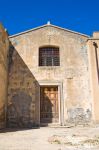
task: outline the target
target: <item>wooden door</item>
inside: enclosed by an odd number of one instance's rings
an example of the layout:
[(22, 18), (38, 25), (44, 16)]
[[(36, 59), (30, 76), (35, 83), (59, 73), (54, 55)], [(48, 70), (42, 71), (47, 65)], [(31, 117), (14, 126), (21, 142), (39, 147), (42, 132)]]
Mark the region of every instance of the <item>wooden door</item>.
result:
[(48, 86), (50, 87), (46, 86), (48, 87), (41, 87), (40, 92), (40, 122), (43, 123), (55, 123), (59, 121), (59, 117), (58, 102), (58, 87), (56, 86)]

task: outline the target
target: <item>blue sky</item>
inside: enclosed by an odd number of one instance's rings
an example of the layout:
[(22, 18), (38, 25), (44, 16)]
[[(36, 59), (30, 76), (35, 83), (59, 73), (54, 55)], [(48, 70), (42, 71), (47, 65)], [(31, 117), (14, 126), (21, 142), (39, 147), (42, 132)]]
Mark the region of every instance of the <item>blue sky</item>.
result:
[(5, 28), (7, 28), (8, 31), (10, 35), (24, 31), (38, 26), (46, 24), (48, 20), (50, 20), (52, 24), (62, 27), (72, 30), (90, 35), (92, 35), (92, 32), (95, 31), (99, 31), (99, 0), (0, 0), (0, 20), (3, 24)]

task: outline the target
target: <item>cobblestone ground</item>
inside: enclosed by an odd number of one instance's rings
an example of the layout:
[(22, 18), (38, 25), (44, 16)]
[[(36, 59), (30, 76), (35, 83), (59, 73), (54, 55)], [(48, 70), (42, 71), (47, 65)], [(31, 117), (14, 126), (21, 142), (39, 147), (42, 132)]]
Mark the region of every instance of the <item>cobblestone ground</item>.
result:
[[(0, 134), (0, 150), (99, 150), (99, 131), (99, 127), (82, 127), (64, 128), (58, 128), (46, 127), (42, 127), (38, 129), (19, 130), (14, 131), (10, 130), (2, 131)], [(80, 141), (81, 143), (81, 140), (84, 141), (83, 144), (79, 144)], [(67, 143), (66, 141), (67, 139)]]

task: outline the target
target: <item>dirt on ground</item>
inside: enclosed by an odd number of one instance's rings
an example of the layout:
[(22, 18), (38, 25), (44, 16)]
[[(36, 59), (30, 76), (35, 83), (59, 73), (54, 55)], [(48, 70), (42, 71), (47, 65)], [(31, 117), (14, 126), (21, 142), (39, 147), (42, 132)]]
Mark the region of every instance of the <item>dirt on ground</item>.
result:
[(12, 129), (14, 130), (10, 129), (2, 130), (0, 134), (0, 150), (99, 150), (99, 127), (98, 125), (96, 126), (89, 126), (85, 127), (81, 126), (73, 127), (43, 127), (35, 129), (16, 129), (18, 130)]

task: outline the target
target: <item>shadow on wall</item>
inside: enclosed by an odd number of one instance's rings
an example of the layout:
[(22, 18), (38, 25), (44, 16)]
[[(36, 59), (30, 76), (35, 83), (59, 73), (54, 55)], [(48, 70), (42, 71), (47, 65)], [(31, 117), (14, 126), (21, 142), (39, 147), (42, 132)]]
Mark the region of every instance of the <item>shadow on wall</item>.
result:
[(56, 117), (53, 115), (52, 109), (54, 108), (50, 98), (43, 92), (41, 96), (41, 102), (39, 96), (40, 88), (40, 86), (38, 82), (33, 74), (25, 63), (24, 61), (18, 53), (16, 49), (10, 44), (9, 58), (8, 84), (8, 98), (7, 117), (7, 122), (6, 126), (9, 128), (17, 128), (15, 129), (22, 128), (30, 128), (39, 127), (41, 122), (45, 123), (45, 126), (48, 126), (49, 123), (52, 123), (53, 120), (52, 119)]
[(31, 128), (37, 126), (39, 127), (40, 122), (39, 117), (40, 119), (39, 112), (39, 91), (39, 85), (33, 74), (31, 72), (28, 67), (24, 62), (21, 57), (13, 46), (13, 45), (10, 44), (9, 60), (9, 64), (8, 83), (8, 99), (7, 118), (7, 127), (13, 128), (11, 127), (18, 128)]
[(48, 92), (47, 94), (45, 90), (44, 89), (46, 88), (42, 87), (41, 86), (40, 93), (40, 98), (41, 96), (40, 105), (40, 121), (42, 126), (48, 126), (49, 123), (52, 123), (52, 119), (54, 118), (52, 110), (53, 106), (53, 105), (50, 98), (49, 99)]
[(41, 91), (40, 89), (41, 96), (40, 101), (41, 105), (40, 112), (41, 116), (40, 114), (41, 125), (46, 126), (50, 124), (51, 123), (59, 123), (59, 116), (58, 101), (58, 87), (56, 86), (41, 86)]

